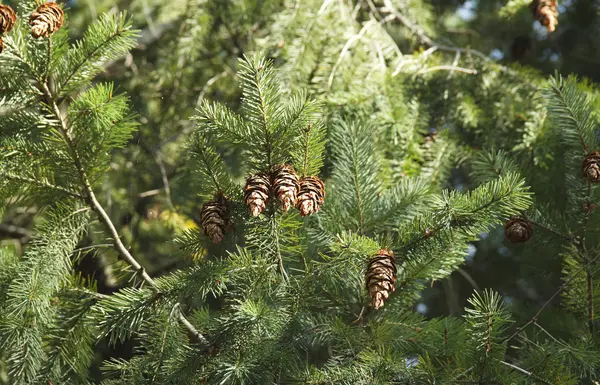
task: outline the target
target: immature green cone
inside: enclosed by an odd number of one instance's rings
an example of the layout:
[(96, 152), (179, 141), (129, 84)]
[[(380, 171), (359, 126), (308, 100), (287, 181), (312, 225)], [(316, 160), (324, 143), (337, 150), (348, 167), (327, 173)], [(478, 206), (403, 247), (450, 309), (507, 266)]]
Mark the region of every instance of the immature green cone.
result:
[(224, 238), (224, 236), (229, 226), (229, 216), (226, 198), (222, 195), (218, 195), (215, 200), (205, 203), (202, 208), (200, 215), (200, 221), (201, 227), (205, 235), (214, 243), (220, 243)]
[(271, 174), (272, 186), (272, 191), (284, 212), (288, 211), (290, 207), (294, 206), (296, 203), (299, 190), (299, 182), (298, 177), (294, 169), (288, 165), (281, 165), (275, 167)]
[(300, 181), (300, 189), (297, 198), (296, 207), (302, 216), (311, 215), (319, 211), (321, 206), (324, 202), (325, 190), (325, 184), (317, 177), (312, 176), (310, 177), (303, 177)]
[(533, 0), (531, 4), (531, 8), (533, 16), (537, 20), (544, 26), (547, 28), (548, 32), (554, 32), (558, 23), (558, 9), (556, 0)]
[(244, 189), (244, 202), (249, 209), (252, 216), (255, 217), (259, 216), (264, 210), (269, 199), (271, 184), (268, 175), (260, 173), (250, 176), (247, 180)]
[(64, 12), (56, 2), (47, 2), (39, 6), (30, 16), (29, 24), (32, 28), (31, 33), (34, 38), (44, 37), (48, 37), (60, 29), (64, 21)]
[(15, 11), (11, 7), (6, 5), (0, 4), (0, 35), (8, 32), (14, 27), (17, 17)]
[(397, 270), (396, 262), (392, 251), (385, 249), (381, 249), (369, 262), (365, 276), (366, 286), (369, 292), (371, 299), (371, 306), (376, 309), (377, 309), (383, 306), (385, 301), (395, 289), (394, 285), (396, 280)]
[(582, 163), (581, 170), (582, 174), (588, 181), (592, 183), (596, 183), (600, 182), (600, 152), (596, 151), (591, 153), (586, 157)]
[(506, 223), (504, 227), (505, 235), (512, 243), (520, 243), (525, 242), (531, 238), (532, 232), (532, 227), (530, 222), (520, 217), (512, 217)]

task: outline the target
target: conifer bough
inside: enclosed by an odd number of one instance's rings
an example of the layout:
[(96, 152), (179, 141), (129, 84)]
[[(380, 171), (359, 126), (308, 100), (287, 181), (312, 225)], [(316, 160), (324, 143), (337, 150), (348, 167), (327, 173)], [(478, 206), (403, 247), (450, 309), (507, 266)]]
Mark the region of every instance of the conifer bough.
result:
[(29, 24), (32, 28), (31, 33), (34, 38), (44, 37), (48, 37), (60, 29), (64, 21), (64, 12), (56, 2), (48, 2), (39, 6), (31, 15), (29, 22)]

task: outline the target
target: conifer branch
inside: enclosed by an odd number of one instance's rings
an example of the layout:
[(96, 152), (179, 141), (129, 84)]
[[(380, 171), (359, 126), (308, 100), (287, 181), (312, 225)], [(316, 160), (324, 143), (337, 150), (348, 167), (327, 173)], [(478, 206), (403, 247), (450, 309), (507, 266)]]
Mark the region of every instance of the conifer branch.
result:
[(527, 222), (528, 221), (533, 225), (541, 229), (558, 237), (564, 240), (571, 242), (572, 238), (550, 227), (533, 220), (527, 218)]
[(560, 286), (557, 290), (542, 306), (531, 319), (521, 326), (511, 335), (505, 339), (503, 343), (507, 343), (522, 332), (526, 327), (532, 324), (536, 323), (540, 315), (547, 306), (573, 281), (577, 278), (577, 276), (590, 267), (596, 260), (600, 259), (600, 253), (590, 260), (576, 272), (566, 281)]
[(41, 180), (37, 180), (29, 178), (8, 173), (2, 173), (2, 177), (19, 182), (26, 183), (62, 192), (67, 194), (74, 198), (83, 199), (87, 199), (84, 195), (68, 189), (64, 187), (52, 184), (48, 182)]
[(586, 271), (587, 295), (588, 317), (588, 326), (590, 334), (593, 334), (594, 328), (594, 303), (593, 299), (594, 295), (593, 288), (593, 279), (591, 270), (588, 264)]
[(464, 73), (469, 74), (475, 75), (479, 72), (477, 70), (473, 69), (466, 68), (460, 67), (456, 65), (439, 65), (441, 66), (437, 66), (426, 68), (425, 68), (417, 72), (417, 75), (424, 74), (435, 71), (444, 70), (450, 71), (453, 72), (455, 71)]
[[(383, 12), (390, 14), (415, 35), (421, 43), (435, 50), (450, 52), (457, 54), (471, 54), (480, 58), (485, 62), (492, 62), (492, 59), (487, 55), (477, 50), (469, 48), (463, 48), (446, 45), (435, 41), (428, 36), (420, 25), (414, 23), (397, 9), (394, 6), (390, 0), (384, 0), (384, 7), (380, 9)], [(520, 77), (520, 75), (515, 71), (507, 67), (494, 63), (500, 71), (510, 74), (510, 75)], [(533, 84), (532, 88), (536, 88)]]
[(544, 384), (553, 385), (553, 383), (549, 382), (549, 381), (538, 376), (533, 373), (528, 371), (513, 364), (509, 363), (505, 361), (497, 360), (497, 361), (506, 366), (532, 378), (533, 379)]
[[(60, 124), (59, 130), (68, 147), (78, 172), (82, 184), (86, 192), (86, 200), (91, 207), (98, 215), (101, 221), (108, 230), (112, 237), (114, 242), (114, 246), (121, 256), (153, 289), (157, 289), (156, 283), (148, 274), (143, 267), (132, 255), (123, 243), (117, 230), (109, 216), (96, 197), (76, 147), (68, 124), (61, 112), (56, 101), (56, 97), (52, 93), (49, 88), (47, 82), (43, 82), (40, 86), (48, 104), (56, 118)], [(180, 321), (194, 337), (199, 342), (206, 348), (210, 346), (209, 342), (187, 319), (178, 307), (178, 317)]]

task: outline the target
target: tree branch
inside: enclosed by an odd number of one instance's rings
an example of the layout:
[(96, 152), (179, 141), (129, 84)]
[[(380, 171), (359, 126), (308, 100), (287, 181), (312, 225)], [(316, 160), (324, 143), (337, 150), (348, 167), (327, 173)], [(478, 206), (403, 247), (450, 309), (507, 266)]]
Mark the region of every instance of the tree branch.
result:
[(2, 173), (2, 177), (12, 180), (16, 181), (30, 184), (62, 192), (79, 199), (85, 199), (85, 196), (77, 192), (69, 190), (69, 189), (40, 180), (33, 179), (8, 173)]
[[(86, 199), (92, 210), (96, 212), (102, 222), (108, 230), (114, 241), (114, 247), (119, 252), (122, 257), (142, 278), (147, 283), (153, 288), (157, 289), (156, 283), (148, 274), (143, 267), (132, 255), (122, 241), (116, 228), (108, 215), (96, 197), (88, 177), (74, 143), (68, 124), (61, 113), (54, 96), (50, 90), (47, 83), (41, 83), (42, 90), (53, 113), (60, 124), (59, 130), (68, 146), (70, 152), (85, 190), (86, 194)], [(180, 321), (195, 338), (200, 343), (206, 348), (210, 346), (209, 342), (186, 318), (181, 311), (177, 303), (178, 317)]]

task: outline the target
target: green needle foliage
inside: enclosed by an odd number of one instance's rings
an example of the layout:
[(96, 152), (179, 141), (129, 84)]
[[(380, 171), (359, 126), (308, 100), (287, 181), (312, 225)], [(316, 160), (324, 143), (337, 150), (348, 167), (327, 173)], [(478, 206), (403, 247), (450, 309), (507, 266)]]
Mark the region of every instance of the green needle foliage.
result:
[[(27, 19), (39, 3), (26, 0), (17, 3), (18, 22), (2, 36), (5, 48), (0, 55), (0, 359), (0, 384), (478, 384), (594, 384), (600, 377), (600, 247), (597, 183), (582, 175), (583, 160), (598, 149), (599, 93), (594, 83), (558, 73), (548, 78), (532, 69), (495, 60), (486, 54), (494, 45), (468, 28), (498, 18), (511, 25), (522, 19), (528, 2), (511, 1), (501, 8), (483, 0), (472, 6), (487, 12), (470, 21), (455, 15), (458, 2), (414, 0), (322, 1), (247, 0), (166, 2), (100, 0), (83, 12), (79, 3), (66, 12), (66, 24), (49, 38), (33, 39)], [(303, 218), (294, 207), (284, 213), (270, 190), (264, 212), (254, 218), (245, 205), (246, 177), (283, 165), (292, 166), (299, 177), (319, 177), (327, 187), (321, 210)], [(394, 274), (383, 272), (369, 263), (385, 249), (394, 253)], [(517, 219), (531, 237), (513, 245), (503, 235)], [(224, 240), (214, 243), (204, 233), (215, 222), (225, 232)], [(371, 307), (374, 289), (385, 298), (381, 309)], [(392, 282), (394, 290), (373, 287), (374, 279)], [(582, 0), (564, 8), (580, 10)]]

